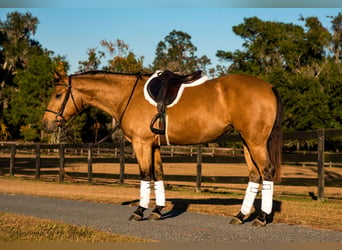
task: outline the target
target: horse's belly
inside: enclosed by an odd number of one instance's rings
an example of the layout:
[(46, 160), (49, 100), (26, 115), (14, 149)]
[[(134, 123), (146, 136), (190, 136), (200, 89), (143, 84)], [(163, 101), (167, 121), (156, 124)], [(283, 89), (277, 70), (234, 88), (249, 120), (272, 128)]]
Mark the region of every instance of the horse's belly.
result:
[(193, 114), (174, 116), (168, 116), (168, 120), (167, 133), (171, 144), (199, 144), (208, 142), (213, 141), (231, 128), (223, 118), (219, 116), (206, 115), (193, 113)]

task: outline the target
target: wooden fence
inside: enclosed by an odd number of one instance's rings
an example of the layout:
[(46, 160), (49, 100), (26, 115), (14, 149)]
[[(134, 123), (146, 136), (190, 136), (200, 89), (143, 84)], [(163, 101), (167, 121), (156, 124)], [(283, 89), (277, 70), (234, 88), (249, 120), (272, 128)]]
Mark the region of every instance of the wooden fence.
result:
[[(125, 174), (125, 163), (136, 163), (136, 159), (131, 146), (128, 142), (122, 141), (117, 143), (102, 144), (96, 147), (91, 144), (87, 145), (83, 144), (30, 144), (0, 143), (0, 174), (4, 174), (8, 173), (12, 176), (18, 173), (29, 175), (34, 174), (35, 178), (39, 179), (43, 168), (58, 166), (58, 171), (54, 170), (44, 171), (45, 174), (58, 174), (60, 183), (64, 181), (65, 172), (64, 168), (66, 163), (87, 162), (88, 168), (86, 176), (90, 185), (93, 181), (93, 178), (119, 178), (120, 183), (124, 183), (125, 178), (139, 179), (139, 176)], [(296, 164), (317, 164), (318, 170), (317, 182), (319, 199), (324, 199), (324, 165), (329, 165), (342, 166), (342, 154), (325, 152), (325, 139), (329, 137), (342, 137), (342, 129), (324, 129), (315, 131), (293, 132), (284, 134), (284, 141), (290, 141), (317, 140), (317, 150), (312, 152), (283, 152), (283, 163)], [(229, 148), (205, 147), (201, 145), (192, 145), (190, 146), (163, 146), (161, 150), (163, 162), (175, 162), (196, 163), (197, 169), (195, 178), (196, 182), (196, 190), (200, 191), (203, 178), (202, 173), (202, 163), (240, 163), (244, 162), (243, 149)], [(93, 163), (120, 163), (120, 172), (119, 176), (112, 174), (93, 174)], [(239, 135), (226, 135), (216, 140), (216, 143), (235, 143), (241, 141)], [(185, 178), (181, 176), (167, 176), (174, 180), (193, 180), (193, 178)], [(34, 163), (30, 171), (23, 171), (20, 169), (27, 169), (27, 165)], [(213, 181), (217, 182), (221, 180), (227, 182), (224, 178), (215, 177)], [(85, 177), (83, 173), (79, 173), (79, 177)], [(206, 177), (204, 181), (211, 181)], [(27, 153), (31, 156), (27, 158)]]

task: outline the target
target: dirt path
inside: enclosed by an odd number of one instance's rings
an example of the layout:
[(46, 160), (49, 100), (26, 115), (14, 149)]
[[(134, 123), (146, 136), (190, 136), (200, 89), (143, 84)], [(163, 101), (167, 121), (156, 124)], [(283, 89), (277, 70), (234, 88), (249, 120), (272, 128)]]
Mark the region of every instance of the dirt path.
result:
[(136, 207), (90, 202), (21, 195), (0, 194), (0, 211), (7, 212), (11, 212), (20, 214), (62, 221), (73, 224), (91, 226), (98, 229), (124, 235), (128, 235), (165, 242), (189, 242), (198, 241), (213, 242), (224, 241), (247, 242), (342, 242), (342, 232), (318, 230), (308, 228), (277, 223), (271, 224), (264, 228), (256, 228), (252, 227), (250, 221), (240, 226), (229, 225), (230, 218), (213, 215), (207, 215), (179, 210), (164, 211), (163, 220), (153, 222), (145, 220), (140, 222), (131, 222), (127, 220)]

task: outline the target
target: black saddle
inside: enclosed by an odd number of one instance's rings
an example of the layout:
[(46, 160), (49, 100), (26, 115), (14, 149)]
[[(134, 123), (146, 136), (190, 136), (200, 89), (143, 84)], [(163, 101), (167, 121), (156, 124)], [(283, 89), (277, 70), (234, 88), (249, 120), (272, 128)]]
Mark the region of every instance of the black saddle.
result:
[[(202, 71), (197, 71), (188, 75), (182, 75), (176, 74), (168, 70), (162, 72), (155, 78), (150, 81), (147, 87), (148, 92), (151, 97), (157, 104), (157, 109), (158, 113), (153, 117), (150, 127), (152, 132), (158, 134), (165, 134), (165, 116), (166, 106), (172, 103), (176, 98), (179, 90), (182, 84), (186, 84), (191, 83), (201, 77)], [(159, 121), (159, 128), (155, 128), (154, 125), (158, 119)]]

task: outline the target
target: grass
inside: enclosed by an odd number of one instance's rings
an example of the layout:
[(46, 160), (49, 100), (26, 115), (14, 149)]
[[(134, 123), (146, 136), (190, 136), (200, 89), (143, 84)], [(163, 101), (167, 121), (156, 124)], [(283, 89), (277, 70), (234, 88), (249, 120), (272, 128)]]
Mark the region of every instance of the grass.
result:
[(83, 226), (81, 227), (51, 220), (43, 219), (9, 213), (0, 213), (0, 242), (144, 242), (145, 240), (127, 236), (118, 235), (93, 229), (90, 227)]

